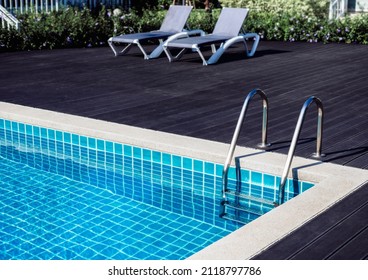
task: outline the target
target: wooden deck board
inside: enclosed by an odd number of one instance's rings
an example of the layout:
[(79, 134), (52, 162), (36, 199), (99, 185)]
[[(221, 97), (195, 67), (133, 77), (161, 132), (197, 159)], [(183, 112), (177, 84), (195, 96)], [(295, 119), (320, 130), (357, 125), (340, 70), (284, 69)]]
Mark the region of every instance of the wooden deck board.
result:
[(343, 200), (343, 203), (337, 203), (326, 211), (272, 246), (272, 247), (253, 258), (256, 259), (326, 259), (330, 258), (349, 259), (360, 259), (365, 258), (368, 253), (368, 247), (361, 247), (367, 242), (362, 240), (366, 233), (368, 218), (367, 214), (368, 192), (368, 184), (365, 185)]

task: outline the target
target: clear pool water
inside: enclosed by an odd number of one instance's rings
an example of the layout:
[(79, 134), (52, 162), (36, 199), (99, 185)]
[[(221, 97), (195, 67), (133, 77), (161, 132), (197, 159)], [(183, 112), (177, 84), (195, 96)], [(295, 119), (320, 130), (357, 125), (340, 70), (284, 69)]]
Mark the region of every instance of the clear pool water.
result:
[[(219, 218), (218, 212), (221, 199), (222, 165), (200, 160), (70, 133), (7, 120), (0, 119), (0, 241), (0, 259), (185, 259), (243, 225), (238, 223)], [(247, 170), (241, 170), (241, 179), (242, 191), (251, 196), (276, 201), (280, 177)], [(288, 180), (285, 196), (288, 200), (313, 186), (311, 183)], [(249, 205), (265, 212), (272, 210), (263, 204), (249, 201)], [(229, 173), (229, 186), (240, 186), (235, 182), (236, 171), (232, 168)], [(250, 221), (259, 216), (250, 213), (246, 218)]]
[(20, 163), (16, 163), (2, 158), (0, 162), (1, 191), (0, 196), (0, 259), (125, 259), (182, 259), (187, 257), (229, 233), (229, 231), (197, 220), (114, 194), (106, 190), (83, 183), (76, 182), (65, 177), (38, 170)]

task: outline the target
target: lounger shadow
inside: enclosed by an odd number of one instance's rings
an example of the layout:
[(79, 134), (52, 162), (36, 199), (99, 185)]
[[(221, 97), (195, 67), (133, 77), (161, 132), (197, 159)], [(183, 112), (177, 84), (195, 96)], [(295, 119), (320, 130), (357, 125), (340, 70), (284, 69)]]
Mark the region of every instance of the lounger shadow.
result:
[[(203, 35), (203, 36), (190, 37), (186, 34), (179, 34), (172, 36), (164, 42), (163, 48), (170, 62), (180, 59), (185, 52), (189, 49), (191, 49), (199, 54), (203, 62), (203, 65), (207, 65), (216, 63), (225, 51), (232, 45), (240, 42), (244, 43), (246, 54), (249, 57), (253, 56), (259, 43), (260, 37), (257, 33), (245, 33), (239, 34), (242, 29), (243, 23), (247, 16), (249, 10), (242, 8), (223, 8), (221, 12), (212, 34)], [(201, 51), (201, 47), (211, 45), (212, 49), (212, 55), (207, 61)], [(172, 55), (170, 48), (181, 48), (182, 50), (175, 56)], [(250, 39), (252, 46), (250, 50), (248, 50), (247, 40)], [(220, 44), (220, 48), (216, 49), (216, 44)]]
[[(126, 34), (109, 38), (108, 43), (116, 56), (126, 54), (130, 50), (133, 45), (137, 45), (143, 54), (145, 59), (158, 58), (163, 51), (163, 41), (169, 37), (173, 35), (183, 31), (192, 8), (191, 6), (187, 6), (171, 5), (163, 21), (159, 30), (149, 32), (130, 34)], [(150, 40), (159, 40), (159, 44), (149, 55), (143, 48), (142, 44)]]

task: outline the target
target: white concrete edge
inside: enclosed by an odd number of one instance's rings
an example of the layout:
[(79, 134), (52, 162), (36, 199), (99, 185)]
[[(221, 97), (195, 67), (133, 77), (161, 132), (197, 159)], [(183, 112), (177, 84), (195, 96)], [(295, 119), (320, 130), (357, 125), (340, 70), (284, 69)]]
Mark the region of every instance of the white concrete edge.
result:
[[(315, 187), (261, 217), (190, 257), (189, 259), (248, 259), (265, 249), (278, 240), (282, 238), (352, 192), (364, 182), (368, 180), (368, 170), (349, 167), (302, 158), (296, 156), (293, 161), (292, 168), (297, 171), (298, 179), (317, 183)], [(23, 106), (0, 102), (0, 117), (5, 119), (78, 134), (141, 147), (213, 162), (223, 164), (229, 148), (228, 144), (145, 129), (98, 120)], [(237, 147), (235, 156), (241, 156), (241, 164), (243, 168), (259, 171), (275, 175), (281, 175), (286, 159), (286, 155), (274, 153), (243, 147)]]

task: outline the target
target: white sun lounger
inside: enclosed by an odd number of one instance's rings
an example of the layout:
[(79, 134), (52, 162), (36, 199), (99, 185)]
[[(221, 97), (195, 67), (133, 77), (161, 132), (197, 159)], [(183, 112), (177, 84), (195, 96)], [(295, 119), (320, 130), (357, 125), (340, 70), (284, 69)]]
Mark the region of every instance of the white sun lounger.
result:
[[(201, 36), (191, 37), (184, 33), (179, 34), (172, 36), (164, 42), (163, 48), (170, 62), (177, 60), (184, 54), (186, 50), (191, 49), (197, 52), (203, 61), (203, 65), (213, 64), (217, 62), (223, 53), (232, 45), (239, 42), (243, 42), (246, 50), (246, 55), (249, 57), (253, 56), (257, 48), (260, 38), (259, 34), (253, 33), (248, 33), (238, 34), (242, 29), (243, 22), (247, 16), (249, 10), (242, 8), (223, 8), (214, 29), (213, 33)], [(212, 55), (207, 61), (204, 57), (200, 49), (201, 47), (211, 45), (212, 49)], [(175, 56), (171, 55), (170, 48), (181, 48), (182, 50)], [(247, 39), (253, 40), (251, 50), (248, 50)], [(216, 50), (215, 44), (220, 44), (220, 47)]]
[[(116, 56), (126, 54), (130, 49), (133, 45), (137, 45), (143, 54), (145, 59), (158, 58), (163, 51), (163, 41), (169, 37), (173, 35), (183, 31), (192, 8), (191, 6), (186, 6), (172, 5), (167, 12), (163, 22), (159, 30), (148, 32), (139, 33), (131, 34), (125, 34), (118, 36), (112, 37), (108, 39), (108, 43)], [(159, 40), (159, 45), (148, 55), (141, 44), (150, 40)], [(123, 45), (123, 50), (121, 46), (121, 45)]]

